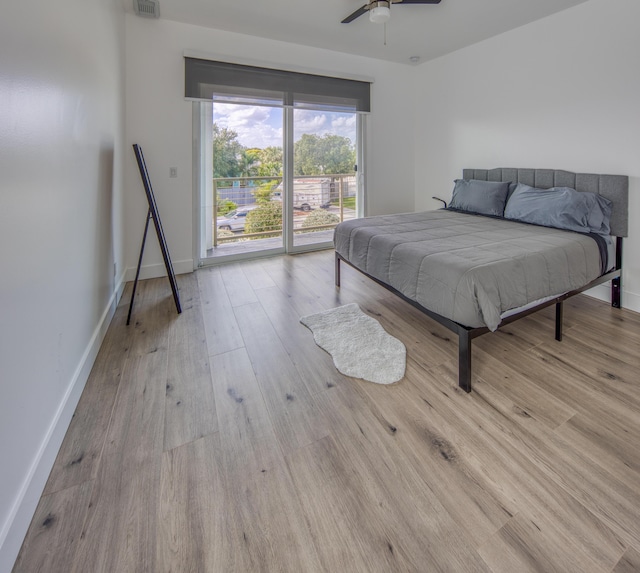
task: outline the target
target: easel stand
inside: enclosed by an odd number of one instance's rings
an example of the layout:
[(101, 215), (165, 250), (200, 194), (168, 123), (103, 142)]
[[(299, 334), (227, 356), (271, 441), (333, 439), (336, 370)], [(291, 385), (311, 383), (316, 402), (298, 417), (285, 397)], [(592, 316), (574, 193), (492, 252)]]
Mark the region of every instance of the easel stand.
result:
[(146, 217), (145, 226), (136, 273), (129, 308), (126, 325), (129, 325), (132, 313), (137, 286), (139, 278), (145, 245), (150, 221), (153, 220), (171, 287), (176, 307), (177, 313), (181, 314), (181, 308), (176, 280), (166, 242), (155, 199), (148, 174), (141, 147), (135, 143), (133, 146), (149, 205), (149, 209)]

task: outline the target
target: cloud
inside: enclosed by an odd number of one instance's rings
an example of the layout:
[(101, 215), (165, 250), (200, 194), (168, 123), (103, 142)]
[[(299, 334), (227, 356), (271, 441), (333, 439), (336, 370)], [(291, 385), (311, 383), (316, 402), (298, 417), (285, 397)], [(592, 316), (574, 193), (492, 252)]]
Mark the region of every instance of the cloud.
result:
[[(282, 119), (283, 109), (270, 107), (214, 103), (214, 122), (220, 126), (235, 131), (238, 135), (239, 142), (246, 147), (264, 148), (270, 146), (282, 147), (283, 135)], [(349, 138), (352, 142), (356, 142), (356, 115), (349, 113), (336, 113), (307, 110), (296, 110), (294, 116), (294, 126), (295, 138), (298, 139), (305, 133), (318, 135), (333, 134)]]
[(306, 133), (323, 134), (326, 130), (325, 126), (328, 126), (327, 116), (323, 113), (319, 112), (304, 110), (296, 110), (294, 114), (294, 129), (297, 138), (298, 134)]
[(262, 106), (250, 106), (230, 104), (216, 104), (214, 106), (214, 122), (220, 126), (235, 131), (238, 135), (238, 142), (247, 147), (265, 148), (271, 146), (282, 147), (283, 130), (282, 125), (282, 109)]
[(349, 138), (354, 144), (356, 140), (356, 114), (352, 113), (343, 113), (323, 112), (308, 110), (296, 110), (295, 117), (295, 126), (296, 138), (298, 138), (304, 133), (314, 134), (320, 136), (327, 134), (331, 134), (338, 135)]
[(356, 114), (334, 114), (334, 116), (332, 119), (332, 127), (335, 129), (346, 129), (351, 130), (355, 132), (356, 126)]

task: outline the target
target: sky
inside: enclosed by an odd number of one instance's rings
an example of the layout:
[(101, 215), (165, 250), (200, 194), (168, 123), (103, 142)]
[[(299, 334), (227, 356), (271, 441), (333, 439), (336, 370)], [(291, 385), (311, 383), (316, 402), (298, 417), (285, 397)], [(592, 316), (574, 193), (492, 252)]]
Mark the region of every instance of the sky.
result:
[[(215, 103), (213, 114), (214, 123), (221, 127), (230, 129), (237, 132), (239, 142), (244, 146), (249, 148), (282, 147), (282, 109), (277, 107), (255, 106)], [(298, 140), (304, 133), (314, 134), (322, 136), (328, 133), (348, 137), (355, 144), (356, 134), (356, 113), (340, 113), (306, 110), (294, 110), (294, 140)]]

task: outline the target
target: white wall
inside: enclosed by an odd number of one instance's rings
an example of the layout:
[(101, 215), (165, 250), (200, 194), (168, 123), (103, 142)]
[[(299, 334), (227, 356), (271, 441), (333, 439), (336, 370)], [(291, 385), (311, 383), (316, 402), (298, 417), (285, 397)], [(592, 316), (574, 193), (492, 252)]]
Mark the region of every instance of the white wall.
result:
[[(415, 70), (408, 66), (200, 27), (162, 20), (147, 20), (128, 14), (126, 18), (127, 53), (126, 98), (126, 147), (134, 143), (142, 145), (169, 248), (176, 272), (189, 272), (193, 267), (192, 104), (184, 99), (184, 49), (256, 60), (272, 65), (295, 66), (306, 70), (371, 77), (375, 80), (372, 89), (372, 114), (368, 119), (367, 133), (369, 214), (410, 211), (414, 208), (413, 156), (411, 150), (413, 135), (411, 106), (401, 103)], [(133, 153), (125, 157), (125, 186), (127, 190), (127, 246), (126, 261), (132, 277), (136, 264), (147, 207)], [(146, 245), (142, 276), (155, 276), (165, 274), (161, 256), (154, 233)], [(169, 179), (169, 167), (178, 167), (178, 179)]]
[(121, 177), (124, 94), (123, 53), (124, 16), (120, 0), (50, 1), (4, 2), (0, 21), (0, 266), (0, 571), (10, 571), (91, 367), (116, 298), (118, 279), (124, 270)]
[(434, 195), (450, 198), (454, 178), (461, 176), (462, 168), (525, 167), (564, 169), (579, 172), (625, 174), (630, 176), (630, 236), (625, 242), (623, 277), (623, 305), (640, 312), (640, 104), (640, 35), (638, 31), (640, 4), (637, 0), (593, 0), (420, 66), (417, 70), (415, 156), (416, 210), (436, 208), (440, 205), (429, 198)]

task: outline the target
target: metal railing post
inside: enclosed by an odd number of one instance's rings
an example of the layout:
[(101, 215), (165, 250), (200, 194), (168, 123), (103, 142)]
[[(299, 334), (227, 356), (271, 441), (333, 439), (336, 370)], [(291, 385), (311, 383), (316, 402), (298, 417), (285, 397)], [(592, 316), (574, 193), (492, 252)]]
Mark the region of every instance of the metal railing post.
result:
[(344, 180), (344, 176), (340, 176), (339, 185), (339, 202), (340, 218), (340, 222), (344, 222), (344, 214), (343, 195), (344, 191), (343, 186)]
[(215, 178), (213, 180), (213, 202), (212, 200), (213, 208), (213, 216), (212, 220), (213, 230), (212, 237), (213, 235), (213, 243), (214, 249), (218, 244), (217, 213), (218, 209), (217, 198), (217, 182)]

